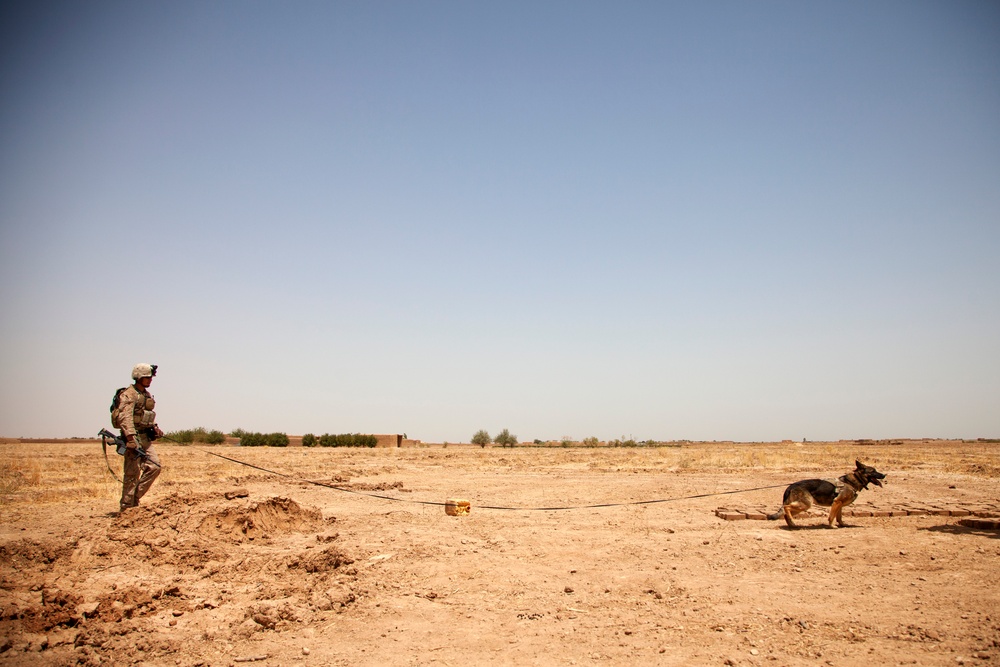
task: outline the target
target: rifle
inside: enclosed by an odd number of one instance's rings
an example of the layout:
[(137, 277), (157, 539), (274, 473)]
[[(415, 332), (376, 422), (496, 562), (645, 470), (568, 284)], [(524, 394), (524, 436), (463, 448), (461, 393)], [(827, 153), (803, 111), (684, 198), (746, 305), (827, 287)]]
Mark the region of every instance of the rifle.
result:
[[(111, 441), (116, 447), (116, 452), (120, 455), (124, 456), (127, 450), (127, 442), (126, 438), (120, 435), (115, 435), (106, 429), (102, 429), (99, 434), (104, 442)], [(137, 446), (133, 449), (139, 457), (143, 459), (147, 458), (146, 452), (141, 447)]]
[[(124, 456), (127, 450), (127, 440), (123, 436), (114, 434), (106, 429), (101, 429), (98, 434), (102, 439), (102, 447), (107, 467), (112, 476), (120, 483), (124, 481), (119, 478), (111, 467), (107, 455), (107, 444), (110, 442), (115, 446), (116, 452), (120, 455)], [(145, 462), (149, 462), (147, 452), (137, 445), (133, 450), (140, 459)]]

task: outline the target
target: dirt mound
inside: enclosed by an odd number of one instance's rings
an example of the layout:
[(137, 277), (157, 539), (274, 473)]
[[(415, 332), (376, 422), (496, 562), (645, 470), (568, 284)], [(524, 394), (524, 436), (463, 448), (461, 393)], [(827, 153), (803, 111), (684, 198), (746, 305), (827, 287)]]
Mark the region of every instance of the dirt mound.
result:
[(169, 557), (171, 552), (201, 551), (214, 557), (224, 543), (237, 543), (320, 529), (326, 523), (320, 511), (301, 507), (292, 499), (275, 497), (262, 501), (252, 501), (244, 499), (230, 499), (218, 494), (203, 494), (198, 496), (171, 496), (155, 504), (129, 509), (121, 514), (109, 531), (108, 539), (132, 547), (144, 549), (159, 557)]
[(323, 524), (322, 514), (316, 509), (303, 509), (295, 501), (285, 498), (272, 498), (262, 502), (251, 502), (239, 507), (226, 507), (203, 518), (197, 528), (198, 534), (205, 538), (222, 539), (238, 542), (279, 534), (302, 532), (318, 528)]
[(94, 545), (93, 555), (106, 557), (121, 549), (114, 549), (114, 542), (125, 548), (129, 557), (192, 567), (198, 569), (211, 562), (225, 563), (229, 558), (229, 545), (253, 542), (268, 542), (281, 537), (322, 529), (328, 522), (319, 510), (302, 507), (289, 498), (274, 497), (259, 501), (227, 497), (223, 494), (202, 494), (190, 496), (172, 495), (154, 504), (132, 508), (120, 514), (109, 528), (106, 543)]
[(115, 529), (133, 532), (158, 528), (164, 525), (180, 532), (196, 532), (205, 537), (230, 539), (238, 542), (268, 535), (307, 531), (323, 525), (322, 513), (314, 509), (305, 509), (289, 498), (275, 497), (259, 502), (236, 498), (227, 498), (219, 494), (204, 494), (192, 496), (182, 496), (174, 494), (153, 505), (132, 508), (120, 514)]

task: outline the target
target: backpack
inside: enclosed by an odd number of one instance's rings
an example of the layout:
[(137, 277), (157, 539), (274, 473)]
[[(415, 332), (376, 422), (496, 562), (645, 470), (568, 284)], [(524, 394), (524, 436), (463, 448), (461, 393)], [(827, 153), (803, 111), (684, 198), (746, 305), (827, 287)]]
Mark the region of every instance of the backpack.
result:
[(112, 426), (115, 428), (121, 428), (117, 412), (120, 402), (120, 394), (125, 391), (128, 387), (123, 387), (116, 390), (110, 408)]

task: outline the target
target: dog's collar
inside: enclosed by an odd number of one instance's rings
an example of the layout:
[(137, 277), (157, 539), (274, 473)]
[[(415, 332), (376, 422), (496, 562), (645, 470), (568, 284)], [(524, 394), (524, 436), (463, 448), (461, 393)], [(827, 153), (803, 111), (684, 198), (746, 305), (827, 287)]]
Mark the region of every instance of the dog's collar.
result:
[(855, 489), (857, 491), (863, 490), (867, 488), (867, 484), (862, 482), (855, 472), (849, 472), (838, 479), (841, 481)]

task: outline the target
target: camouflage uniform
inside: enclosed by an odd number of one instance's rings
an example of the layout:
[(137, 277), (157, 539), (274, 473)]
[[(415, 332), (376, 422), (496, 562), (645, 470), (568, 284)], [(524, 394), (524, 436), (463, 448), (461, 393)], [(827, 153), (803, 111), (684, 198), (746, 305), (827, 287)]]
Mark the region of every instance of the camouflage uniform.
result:
[(144, 388), (133, 385), (126, 388), (120, 395), (116, 420), (123, 436), (135, 436), (137, 446), (145, 451), (147, 457), (141, 458), (134, 449), (127, 449), (124, 457), (123, 486), (120, 504), (121, 509), (137, 506), (141, 497), (147, 492), (161, 471), (160, 461), (150, 436), (155, 434), (155, 401), (152, 395)]

